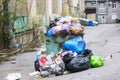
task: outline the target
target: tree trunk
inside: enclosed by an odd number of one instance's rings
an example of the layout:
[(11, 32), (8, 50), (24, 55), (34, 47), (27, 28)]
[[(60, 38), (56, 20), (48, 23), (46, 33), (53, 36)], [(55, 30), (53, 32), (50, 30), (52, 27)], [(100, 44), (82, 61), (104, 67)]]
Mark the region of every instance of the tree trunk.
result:
[(10, 44), (10, 40), (9, 31), (10, 27), (9, 29), (9, 15), (8, 4), (10, 0), (3, 0), (3, 31), (4, 39), (5, 45), (4, 43), (4, 48), (7, 48), (8, 49)]
[[(3, 12), (2, 6), (0, 6), (0, 50), (3, 50), (4, 49), (4, 45), (3, 34), (3, 17), (2, 12), (3, 14), (2, 10)], [(0, 3), (1, 5), (1, 1)]]

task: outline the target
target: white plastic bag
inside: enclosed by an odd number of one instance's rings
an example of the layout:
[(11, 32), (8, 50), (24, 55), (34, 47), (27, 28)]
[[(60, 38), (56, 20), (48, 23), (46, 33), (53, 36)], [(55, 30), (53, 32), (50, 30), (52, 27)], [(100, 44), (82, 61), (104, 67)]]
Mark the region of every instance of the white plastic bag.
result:
[(21, 74), (19, 73), (10, 73), (10, 75), (9, 73), (5, 79), (6, 80), (17, 80), (21, 78)]

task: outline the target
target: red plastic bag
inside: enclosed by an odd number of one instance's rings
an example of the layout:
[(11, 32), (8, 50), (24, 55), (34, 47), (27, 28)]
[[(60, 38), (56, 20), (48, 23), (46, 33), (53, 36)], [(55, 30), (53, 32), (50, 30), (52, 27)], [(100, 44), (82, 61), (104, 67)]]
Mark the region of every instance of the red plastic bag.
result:
[(48, 61), (46, 57), (44, 56), (42, 56), (39, 61), (40, 66), (45, 66), (46, 62)]

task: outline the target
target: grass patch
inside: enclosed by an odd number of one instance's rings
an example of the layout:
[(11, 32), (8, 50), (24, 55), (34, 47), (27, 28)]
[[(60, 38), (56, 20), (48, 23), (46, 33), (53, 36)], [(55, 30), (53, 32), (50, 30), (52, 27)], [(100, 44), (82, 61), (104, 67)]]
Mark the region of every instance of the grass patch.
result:
[(7, 60), (8, 58), (8, 56), (7, 55), (3, 55), (1, 56), (0, 57), (0, 61)]

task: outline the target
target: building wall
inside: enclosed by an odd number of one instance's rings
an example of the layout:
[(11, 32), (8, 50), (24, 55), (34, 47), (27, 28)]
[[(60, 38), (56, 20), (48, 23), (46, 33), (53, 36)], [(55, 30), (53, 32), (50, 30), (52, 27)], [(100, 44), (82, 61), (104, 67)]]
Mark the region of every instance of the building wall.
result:
[[(37, 7), (36, 0), (24, 0), (20, 1), (14, 0), (10, 0), (9, 5), (9, 11), (14, 13), (16, 17), (17, 16), (21, 17), (20, 16), (22, 17), (23, 16), (27, 18), (28, 19), (26, 23), (28, 24), (24, 26), (26, 27), (25, 28), (28, 26), (29, 26), (29, 30), (30, 29), (34, 28), (32, 26), (33, 22), (35, 22), (35, 18), (37, 15)], [(13, 45), (17, 44), (26, 45), (27, 47), (27, 44), (31, 42), (34, 38), (34, 37), (33, 33), (34, 34), (33, 30), (25, 31), (27, 30), (22, 31), (24, 32), (16, 33), (15, 36), (12, 41)], [(17, 26), (15, 25), (15, 23), (13, 27)], [(17, 20), (19, 20), (18, 18)], [(23, 22), (24, 24), (24, 21)]]
[[(115, 17), (119, 19), (120, 19), (120, 1), (118, 0), (108, 0), (108, 3), (107, 0), (96, 0), (98, 1), (97, 4), (98, 2), (97, 8), (96, 6), (97, 10), (97, 13), (96, 11), (97, 15), (97, 19), (99, 20), (101, 18), (102, 23), (110, 23), (115, 22)], [(86, 0), (86, 5), (87, 3), (86, 7), (90, 7), (88, 8), (92, 7), (92, 3), (94, 2), (95, 3), (97, 2), (94, 0)], [(112, 2), (116, 2), (118, 4), (116, 6), (118, 7), (115, 9), (112, 8)], [(99, 5), (100, 3), (104, 3), (105, 5), (105, 7), (103, 8), (98, 8), (101, 6)]]
[(76, 15), (77, 8), (78, 0), (71, 0), (70, 5), (69, 3), (71, 10), (71, 14), (75, 15), (76, 17), (77, 13)]
[(96, 5), (95, 1), (90, 1), (92, 2), (85, 2), (85, 7), (87, 8), (91, 8), (96, 7)]
[(32, 24), (34, 23), (35, 25), (37, 21), (37, 16), (36, 18), (37, 14), (37, 2), (36, 1), (38, 0), (27, 0), (28, 13), (28, 17), (29, 23), (28, 22), (29, 25), (28, 26), (32, 28)]
[(28, 31), (30, 32), (25, 32), (23, 35), (22, 33), (17, 35), (16, 36), (12, 41), (14, 45), (19, 44), (23, 45), (20, 47), (28, 46), (28, 44), (32, 41), (34, 37), (32, 36), (34, 36), (33, 31)]
[(81, 16), (80, 17), (84, 16), (85, 6), (85, 0), (69, 0), (70, 4), (69, 2), (70, 12), (70, 13), (77, 17), (77, 16)]
[(89, 14), (87, 15), (87, 19), (96, 20), (96, 14), (94, 12), (93, 14)]
[[(33, 24), (37, 24), (36, 28), (37, 27), (41, 27), (43, 25), (41, 24), (45, 22), (44, 20), (44, 22), (41, 20), (45, 19), (46, 14), (46, 12), (48, 16), (50, 16), (50, 12), (51, 10), (50, 5), (47, 4), (46, 0), (22, 0), (26, 2), (26, 5), (23, 6), (23, 7), (21, 6), (23, 2), (22, 3), (16, 2), (15, 1), (17, 0), (12, 1), (12, 0), (11, 1), (9, 5), (9, 8), (10, 10), (15, 12), (15, 7), (15, 6), (19, 6), (20, 7), (16, 7), (16, 9), (19, 11), (20, 9), (20, 12), (19, 12), (15, 13), (18, 14), (15, 16), (24, 16), (28, 17), (28, 23), (27, 27), (28, 26), (33, 30), (24, 31), (20, 33), (15, 34), (15, 38), (12, 40), (13, 44), (22, 44), (23, 46), (27, 46), (29, 42), (30, 44), (32, 40), (35, 39), (35, 36), (33, 28)], [(25, 14), (21, 14), (22, 10)], [(24, 6), (26, 6), (26, 7), (24, 10)], [(17, 3), (16, 4), (16, 5), (13, 4)], [(49, 6), (46, 6), (47, 5)], [(24, 12), (25, 11), (27, 12)]]
[(62, 5), (63, 1), (61, 0), (59, 0), (59, 15), (62, 15)]
[(97, 13), (96, 11), (97, 15), (97, 21), (100, 23), (106, 23), (106, 15), (107, 3), (104, 1), (100, 1), (98, 2), (97, 3)]
[(99, 7), (98, 12), (98, 14), (106, 14), (106, 8), (100, 9)]
[(86, 0), (85, 2), (85, 6), (86, 10), (85, 9), (86, 15), (87, 20), (88, 19), (94, 20), (98, 19), (96, 17), (96, 2), (94, 1), (90, 1)]
[(62, 12), (62, 0), (52, 0), (52, 16), (53, 18), (61, 16)]
[(108, 20), (107, 21), (108, 23), (113, 22), (115, 22), (115, 19), (113, 19), (115, 16), (116, 15), (119, 20), (120, 18), (120, 1), (115, 2), (117, 3), (117, 5), (116, 9), (113, 9), (112, 7), (112, 3), (111, 5), (112, 1), (110, 1), (109, 4), (108, 11), (108, 15), (107, 13), (108, 17), (107, 15), (108, 19), (107, 17)]
[(10, 11), (16, 14), (16, 16), (27, 16), (28, 14), (27, 0), (23, 0), (22, 2), (15, 0), (10, 0), (9, 5), (9, 11)]
[(46, 12), (47, 20), (47, 24), (49, 24), (49, 20), (51, 19), (52, 15), (52, 0), (46, 0)]
[[(55, 12), (60, 15), (61, 12), (62, 14), (62, 0), (58, 0), (58, 1), (55, 0), (56, 5), (53, 6), (52, 3), (53, 0), (23, 0), (23, 2), (18, 2), (15, 0), (11, 0), (9, 4), (9, 10), (12, 12), (16, 12), (16, 16), (27, 16), (28, 18), (28, 26), (32, 28), (33, 24), (34, 22), (34, 24), (38, 24), (41, 23), (40, 25), (36, 25), (40, 27), (43, 22), (43, 18), (44, 20), (44, 21), (46, 24), (47, 26), (49, 23), (49, 21), (52, 16), (52, 14), (53, 14), (55, 13), (51, 10), (53, 9), (52, 6), (55, 8)], [(14, 43), (12, 44), (16, 44), (18, 43), (24, 45), (30, 43), (34, 38), (34, 31), (26, 31), (15, 35), (15, 37), (12, 42)], [(46, 18), (47, 20), (47, 21), (45, 20)]]
[(84, 13), (85, 9), (85, 0), (78, 0), (78, 2), (80, 6), (80, 10), (79, 10), (81, 15), (79, 16), (84, 17), (85, 17), (85, 11)]
[(69, 15), (71, 11), (69, 10), (71, 10), (70, 6), (70, 2), (69, 4), (68, 0), (62, 0), (62, 16), (68, 16)]

